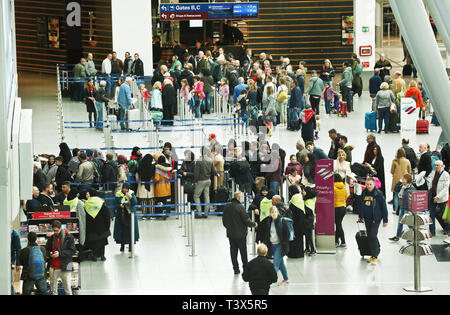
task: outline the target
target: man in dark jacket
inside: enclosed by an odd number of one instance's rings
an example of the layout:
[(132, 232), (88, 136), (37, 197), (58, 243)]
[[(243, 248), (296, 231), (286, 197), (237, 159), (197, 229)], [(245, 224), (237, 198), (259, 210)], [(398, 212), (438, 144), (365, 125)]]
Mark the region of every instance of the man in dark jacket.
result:
[(275, 271), (273, 263), (268, 259), (266, 257), (268, 250), (267, 246), (264, 244), (259, 244), (257, 250), (258, 256), (248, 263), (248, 267), (243, 271), (242, 277), (245, 282), (249, 282), (249, 286), (252, 293), (252, 295), (268, 295), (270, 288), (270, 284), (277, 282), (277, 274)]
[(237, 257), (238, 251), (240, 252), (244, 273), (245, 272), (248, 264), (246, 243), (246, 238), (248, 230), (247, 227), (257, 227), (257, 223), (251, 221), (244, 207), (241, 203), (244, 199), (243, 193), (238, 191), (234, 195), (234, 197), (231, 202), (227, 204), (224, 208), (222, 220), (223, 224), (227, 231), (227, 236), (230, 243), (230, 253), (235, 275), (240, 273)]
[(409, 146), (409, 139), (405, 138), (403, 138), (402, 141), (402, 147), (405, 151), (406, 155), (406, 157), (410, 162), (411, 166), (411, 170), (414, 170), (416, 167), (417, 161), (417, 157), (415, 151), (410, 147)]
[(58, 295), (58, 279), (61, 278), (66, 295), (72, 295), (71, 282), (71, 277), (73, 269), (73, 264), (72, 257), (76, 252), (73, 234), (68, 233), (67, 229), (63, 229), (60, 221), (56, 220), (52, 222), (53, 235), (47, 240), (46, 247), (47, 252), (50, 257), (50, 263), (49, 261), (50, 269), (49, 273), (50, 279), (50, 289), (53, 295)]
[[(23, 280), (22, 295), (30, 295), (32, 290), (35, 285), (39, 295), (48, 295), (46, 279), (45, 274), (45, 259), (47, 258), (47, 254), (45, 248), (36, 244), (37, 236), (35, 232), (29, 232), (27, 237), (28, 239), (28, 246), (20, 251), (20, 252), (16, 267), (16, 271), (20, 271), (23, 266), (23, 270), (21, 276), (21, 280)], [(42, 278), (38, 279), (33, 279), (29, 273), (31, 269), (29, 265), (30, 257), (31, 252), (33, 247), (38, 247), (42, 254), (41, 258), (44, 260), (41, 260), (43, 269), (43, 274)]]
[(51, 184), (47, 184), (45, 187), (45, 189), (43, 189), (37, 199), (43, 206), (54, 206), (55, 204), (54, 199), (53, 199), (55, 196), (53, 189), (53, 185)]
[(251, 172), (251, 168), (249, 163), (243, 155), (239, 155), (239, 148), (234, 148), (234, 158), (230, 165), (229, 174), (231, 178), (234, 178), (235, 182), (239, 187), (239, 189), (245, 193), (250, 194), (252, 193), (253, 178)]
[(421, 143), (423, 144), (419, 144), (419, 149), (420, 157), (418, 165), (417, 164), (418, 173), (420, 173), (424, 170), (426, 172), (425, 176), (427, 177), (432, 171), (432, 164), (430, 148), (428, 144)]
[(450, 148), (449, 143), (446, 143), (444, 147), (443, 147), (441, 151), (442, 158), (443, 164), (444, 162), (445, 170), (447, 170), (449, 173), (450, 171)]
[(131, 75), (140, 76), (144, 76), (144, 68), (142, 60), (139, 58), (139, 54), (135, 52), (134, 56), (134, 60), (132, 64), (131, 65)]
[[(113, 154), (109, 153), (107, 154), (106, 155), (106, 160), (100, 170), (101, 181), (104, 183), (112, 183), (117, 181), (118, 179), (118, 167), (116, 163), (113, 159), (114, 158)], [(113, 183), (115, 184), (105, 184), (104, 187), (105, 190), (110, 190), (114, 191), (117, 185), (117, 184)]]
[(40, 162), (34, 162), (33, 181), (33, 186), (37, 186), (40, 191), (43, 191), (47, 185), (48, 184), (47, 179), (41, 168)]
[(382, 192), (375, 187), (375, 182), (373, 178), (368, 178), (366, 181), (366, 187), (362, 195), (362, 199), (363, 203), (361, 211), (359, 214), (359, 222), (364, 222), (366, 227), (367, 234), (369, 241), (369, 245), (371, 254), (371, 258), (368, 259), (368, 263), (377, 264), (377, 258), (379, 254), (380, 250), (379, 242), (377, 236), (380, 223), (383, 219), (383, 227), (386, 227), (388, 223), (388, 215), (386, 201)]
[(331, 140), (332, 140), (328, 156), (331, 159), (337, 159), (337, 153), (338, 149), (341, 149), (340, 143), (339, 142), (340, 138), (340, 134), (333, 128), (334, 129), (330, 129), (328, 133)]
[(298, 121), (300, 113), (304, 108), (304, 99), (303, 94), (300, 89), (298, 85), (296, 80), (292, 80), (291, 87), (291, 95), (288, 102), (288, 111), (287, 124), (289, 129), (291, 130), (295, 130), (297, 128), (292, 128), (291, 125), (291, 121)]
[(305, 145), (306, 149), (310, 152), (313, 153), (316, 159), (316, 161), (318, 161), (322, 159), (328, 159), (328, 157), (324, 151), (320, 148), (315, 146), (313, 142), (311, 141), (307, 141)]
[(67, 181), (71, 181), (71, 175), (69, 169), (68, 171), (68, 166), (63, 164), (63, 158), (59, 156), (55, 158), (55, 162), (58, 167), (55, 177), (55, 182), (56, 184), (55, 189), (57, 192), (61, 192), (63, 183)]

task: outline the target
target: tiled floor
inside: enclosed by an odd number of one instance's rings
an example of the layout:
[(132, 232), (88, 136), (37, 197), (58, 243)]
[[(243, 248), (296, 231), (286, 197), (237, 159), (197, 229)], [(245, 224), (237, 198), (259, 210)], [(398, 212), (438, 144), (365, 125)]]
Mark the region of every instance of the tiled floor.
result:
[[(141, 238), (137, 245), (135, 259), (129, 259), (127, 253), (120, 253), (119, 248), (110, 237), (106, 252), (107, 261), (103, 262), (84, 262), (81, 267), (82, 287), (81, 294), (249, 294), (248, 285), (238, 276), (234, 276), (229, 255), (229, 246), (220, 217), (212, 217), (195, 221), (196, 257), (189, 257), (190, 250), (179, 226), (179, 221), (173, 217), (165, 221), (139, 221)], [(299, 259), (287, 259), (287, 267), (291, 284), (286, 287), (273, 286), (271, 294), (408, 294), (402, 288), (413, 284), (413, 258), (399, 254), (399, 250), (404, 241), (393, 243), (387, 240), (396, 232), (397, 218), (389, 209), (389, 224), (387, 228), (380, 228), (379, 237), (382, 249), (378, 266), (371, 266), (360, 258), (354, 237), (357, 229), (355, 215), (346, 215), (343, 223), (348, 245), (348, 249), (339, 249), (335, 255), (325, 254)], [(23, 108), (33, 108), (34, 153), (59, 153), (56, 117), (55, 77), (19, 74), (19, 94), (23, 99)], [(369, 95), (365, 92), (361, 99), (355, 98), (355, 111), (347, 118), (326, 117), (322, 114), (322, 129), (317, 145), (327, 151), (331, 142), (326, 132), (333, 127), (349, 138), (349, 143), (355, 145), (353, 156), (354, 161), (362, 160), (366, 145), (364, 123), (364, 113), (370, 109)], [(450, 294), (450, 263), (440, 263), (433, 256), (422, 258), (422, 284), (432, 287), (433, 291), (425, 294)], [(102, 133), (92, 130), (66, 130), (66, 140), (70, 147), (92, 148), (104, 146)], [(386, 187), (390, 187), (392, 178), (389, 172), (392, 159), (401, 142), (400, 134), (377, 134), (377, 141), (381, 146), (385, 160)], [(288, 156), (295, 153), (295, 143), (300, 134), (277, 128), (271, 140), (286, 150)], [(115, 147), (149, 146), (144, 135), (138, 133), (115, 136)], [(64, 100), (64, 114), (66, 120), (86, 120), (85, 105), (81, 103), (71, 103)], [(440, 133), (440, 127), (431, 126), (429, 135), (419, 135), (410, 142), (415, 150), (420, 142), (429, 142), (434, 149)], [(164, 141), (171, 141), (175, 147), (191, 145), (190, 133), (167, 133), (160, 138)], [(223, 144), (232, 136), (221, 127), (208, 126), (205, 133), (215, 132)], [(443, 240), (442, 230), (438, 228), (438, 235), (430, 242), (438, 244)], [(182, 156), (183, 150), (179, 150), (177, 155)], [(125, 156), (129, 156), (130, 152), (124, 151)], [(249, 254), (251, 249), (249, 237)]]

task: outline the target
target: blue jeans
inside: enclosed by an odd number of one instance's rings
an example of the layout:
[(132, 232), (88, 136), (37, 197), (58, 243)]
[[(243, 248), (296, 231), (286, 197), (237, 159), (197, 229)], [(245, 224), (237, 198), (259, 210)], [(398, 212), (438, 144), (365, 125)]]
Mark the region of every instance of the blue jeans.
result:
[(398, 192), (395, 192), (394, 190), (393, 195), (393, 209), (397, 214), (399, 211), (399, 199)]
[[(403, 229), (403, 224), (401, 223), (400, 222), (403, 216), (408, 213), (409, 210), (408, 209), (400, 208), (398, 222), (397, 234), (396, 235), (397, 237), (401, 237)], [(413, 229), (413, 227), (411, 226), (408, 227), (411, 229)]]
[[(97, 113), (97, 120), (99, 121), (103, 121), (103, 103), (99, 102), (95, 102)], [(98, 123), (97, 122), (96, 127), (101, 128), (103, 127), (103, 123)]]
[(39, 295), (48, 295), (47, 287), (47, 283), (45, 277), (39, 280), (27, 279), (23, 281), (22, 292), (23, 295), (30, 295), (33, 288), (36, 284), (37, 291)]
[(331, 101), (330, 101), (326, 99), (325, 100), (325, 106), (326, 114), (330, 114), (331, 112)]
[(195, 112), (195, 116), (196, 118), (200, 118), (202, 117), (201, 113), (201, 109), (203, 105), (203, 99), (201, 99), (196, 96), (194, 98), (195, 104), (195, 108), (194, 106)]
[(387, 134), (389, 126), (389, 113), (390, 109), (389, 107), (385, 107), (383, 108), (379, 108), (378, 111), (378, 132), (381, 132), (382, 128), (382, 123), (384, 119), (384, 121), (385, 126), (384, 130)]
[(205, 94), (205, 99), (204, 97), (202, 107), (203, 111), (204, 111), (208, 113), (210, 112), (211, 105), (210, 101), (211, 97), (211, 92), (204, 92)]
[(280, 182), (276, 181), (272, 181), (270, 182), (270, 186), (269, 190), (275, 193), (275, 194), (279, 194), (279, 190)]
[(299, 118), (300, 111), (298, 107), (297, 108), (297, 109), (292, 108), (288, 107), (287, 112), (287, 125), (290, 126), (291, 121), (295, 120), (296, 122)]
[(272, 245), (273, 257), (273, 262), (275, 270), (277, 273), (279, 269), (280, 270), (282, 274), (284, 280), (288, 280), (288, 275), (286, 267), (284, 263), (283, 256), (281, 252), (281, 245), (279, 244), (270, 244)]

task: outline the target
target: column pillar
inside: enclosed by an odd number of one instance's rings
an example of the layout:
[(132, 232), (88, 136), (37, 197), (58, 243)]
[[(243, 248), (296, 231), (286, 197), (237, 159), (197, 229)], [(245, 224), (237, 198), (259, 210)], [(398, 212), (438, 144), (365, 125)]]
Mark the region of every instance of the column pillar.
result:
[[(439, 117), (450, 117), (450, 109), (448, 106), (448, 97), (441, 91), (450, 91), (450, 85), (443, 61), (435, 38), (422, 0), (390, 0), (391, 6), (401, 32), (404, 36), (405, 42), (420, 76), (422, 79), (429, 95), (434, 109)], [(446, 139), (450, 141), (450, 121), (441, 118), (441, 126)]]
[(138, 53), (140, 58), (143, 62), (144, 66), (144, 75), (148, 76), (153, 74), (152, 32), (152, 20), (151, 1), (147, 0), (135, 0), (131, 1), (117, 0), (111, 0), (112, 20), (112, 28), (113, 50), (116, 51), (118, 56), (123, 56), (128, 50), (134, 59), (134, 53)]
[(381, 49), (382, 47), (383, 49), (383, 18), (384, 14), (383, 7), (383, 0), (376, 0), (375, 21), (375, 39), (376, 47)]

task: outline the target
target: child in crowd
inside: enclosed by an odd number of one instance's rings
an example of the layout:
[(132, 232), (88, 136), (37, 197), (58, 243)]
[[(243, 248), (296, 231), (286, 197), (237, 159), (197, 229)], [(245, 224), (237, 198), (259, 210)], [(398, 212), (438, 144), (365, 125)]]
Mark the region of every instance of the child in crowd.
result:
[(222, 78), (220, 82), (220, 85), (219, 94), (221, 97), (221, 101), (227, 104), (228, 104), (229, 94), (229, 88), (228, 81), (226, 78)]
[(318, 136), (320, 129), (320, 115), (316, 115), (316, 127), (314, 131), (315, 132), (314, 139), (314, 140), (318, 140), (319, 138), (319, 134)]
[(182, 79), (181, 82), (181, 86), (180, 93), (184, 102), (185, 105), (188, 104), (191, 98), (190, 89), (187, 79)]
[(301, 177), (298, 173), (298, 169), (296, 167), (292, 167), (288, 176), (287, 179), (289, 183), (289, 186), (294, 185), (296, 185), (300, 192), (301, 190)]
[(144, 108), (148, 108), (148, 105), (147, 105), (151, 98), (151, 96), (145, 86), (145, 84), (141, 83), (139, 86), (139, 92), (136, 96), (138, 97), (141, 96), (143, 101)]
[[(403, 231), (403, 225), (401, 222), (402, 217), (406, 214), (408, 213), (408, 193), (411, 189), (411, 191), (416, 190), (413, 184), (412, 185), (413, 180), (412, 176), (409, 174), (405, 174), (402, 178), (401, 180), (402, 184), (400, 191), (398, 194), (399, 200), (399, 207), (400, 209), (398, 217), (398, 224), (396, 236), (389, 238), (389, 240), (394, 241), (399, 241)], [(410, 226), (411, 229), (414, 228)]]
[(163, 108), (162, 104), (161, 87), (161, 82), (158, 81), (154, 83), (152, 92), (151, 97), (150, 110), (154, 110), (161, 111), (162, 113)]
[(427, 93), (423, 86), (422, 82), (418, 82), (417, 84), (417, 88), (419, 89), (422, 96), (423, 101), (425, 106), (425, 112), (428, 114), (430, 114), (429, 96), (428, 98)]
[(334, 101), (334, 92), (332, 88), (331, 87), (329, 82), (326, 82), (325, 85), (324, 89), (322, 92), (322, 99), (324, 99), (325, 105), (326, 115), (327, 113), (330, 117), (331, 115), (331, 105)]

